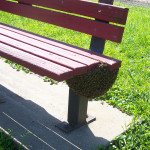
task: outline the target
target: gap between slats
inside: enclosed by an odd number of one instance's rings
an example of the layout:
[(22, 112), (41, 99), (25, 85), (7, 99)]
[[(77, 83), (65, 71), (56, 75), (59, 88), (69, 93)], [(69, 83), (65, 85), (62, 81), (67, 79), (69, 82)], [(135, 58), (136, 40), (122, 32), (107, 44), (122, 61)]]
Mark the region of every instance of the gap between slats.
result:
[(79, 63), (75, 61), (73, 61), (71, 60), (60, 56), (50, 52), (44, 51), (42, 49), (34, 47), (35, 46), (31, 46), (27, 44), (17, 41), (6, 36), (0, 34), (0, 40), (1, 42), (16, 48), (22, 51), (24, 51), (31, 54), (47, 60), (63, 66), (69, 68), (73, 70), (74, 74), (75, 75), (79, 75), (85, 73), (92, 68), (97, 64), (99, 63), (95, 61), (96, 62), (89, 67), (86, 65), (81, 64), (83, 63)]
[(22, 0), (17, 0), (20, 2), (26, 3), (28, 4), (46, 7), (46, 8), (50, 8), (67, 12), (72, 13), (73, 13), (77, 14), (94, 18), (98, 19), (112, 22), (121, 24), (125, 24), (126, 22), (127, 15), (128, 13), (128, 9), (123, 7), (113, 6), (107, 4), (94, 2), (80, 0), (63, 0), (63, 2), (62, 2), (59, 0)]
[(51, 39), (41, 36), (37, 35), (33, 33), (27, 32), (29, 31), (24, 31), (20, 29), (16, 28), (0, 23), (0, 27), (7, 30), (12, 31), (19, 34), (32, 38), (39, 41), (44, 42), (44, 43), (53, 45), (53, 46), (65, 49), (69, 51), (71, 51), (79, 54), (96, 60), (101, 60), (102, 62), (106, 62), (109, 66), (111, 70), (113, 70), (119, 68), (121, 65), (121, 61), (113, 58), (110, 58), (110, 57), (95, 53), (94, 52), (85, 50), (85, 49), (74, 46), (64, 43)]
[(1, 4), (0, 6), (0, 10), (15, 14), (37, 20), (59, 26), (66, 28), (84, 33), (108, 40), (120, 43), (123, 35), (124, 28), (122, 27), (104, 23), (95, 21), (93, 20), (87, 19), (80, 17), (53, 11), (39, 8), (34, 7), (6, 1), (0, 0)]
[[(27, 38), (23, 36), (21, 36), (18, 34), (12, 33), (14, 32), (9, 32), (5, 30), (1, 29), (1, 34), (2, 34), (18, 41), (24, 42), (21, 44), (23, 45), (23, 43), (24, 43), (28, 44), (27, 46), (31, 48), (32, 49), (34, 48), (29, 46), (29, 45), (33, 46), (34, 46), (35, 51), (38, 48), (47, 52), (49, 52), (65, 58), (69, 59), (78, 63), (83, 64), (87, 66), (88, 66), (88, 70), (90, 70), (93, 66), (94, 65), (99, 63), (99, 61), (89, 58), (86, 57), (82, 55), (80, 55), (76, 53), (71, 52), (57, 47), (44, 43), (39, 42), (41, 41), (36, 41), (30, 38), (25, 39)], [(3, 40), (4, 43), (7, 40)], [(12, 45), (14, 45), (13, 43)]]
[(50, 62), (38, 57), (32, 55), (28, 53), (22, 52), (24, 51), (19, 51), (15, 48), (2, 43), (0, 43), (0, 54), (1, 56), (19, 64), (23, 66), (28, 68), (35, 73), (36, 73), (43, 76), (47, 76), (54, 79), (58, 81), (62, 81), (70, 78), (73, 77), (73, 72), (72, 70), (54, 63)]

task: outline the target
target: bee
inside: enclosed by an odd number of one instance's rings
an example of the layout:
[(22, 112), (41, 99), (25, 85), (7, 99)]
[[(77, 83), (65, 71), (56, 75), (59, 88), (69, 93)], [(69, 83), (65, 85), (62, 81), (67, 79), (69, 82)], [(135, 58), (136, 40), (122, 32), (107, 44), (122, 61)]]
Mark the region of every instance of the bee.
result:
[(67, 80), (66, 81), (69, 87), (77, 94), (89, 98), (87, 99), (92, 99), (103, 95), (111, 88), (115, 81), (117, 77), (119, 69), (118, 69), (111, 71), (110, 70), (106, 63), (101, 63), (97, 65), (97, 66), (86, 73), (85, 74), (79, 75)]

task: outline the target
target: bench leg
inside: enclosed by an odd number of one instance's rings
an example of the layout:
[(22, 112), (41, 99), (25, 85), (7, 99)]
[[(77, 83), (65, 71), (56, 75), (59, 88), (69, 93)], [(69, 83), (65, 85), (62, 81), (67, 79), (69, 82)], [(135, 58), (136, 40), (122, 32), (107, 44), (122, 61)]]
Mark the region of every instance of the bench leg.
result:
[(94, 118), (96, 117), (88, 116), (87, 113), (88, 99), (85, 97), (77, 95), (75, 92), (70, 89), (69, 90), (69, 95), (68, 112), (68, 123), (64, 122), (61, 123), (55, 126), (57, 127), (63, 131), (67, 133), (73, 131), (71, 130), (75, 130), (75, 129), (87, 124), (97, 119)]
[[(93, 118), (95, 117), (91, 117), (87, 116), (87, 113), (88, 99), (82, 96), (77, 95), (77, 94), (70, 89), (69, 90), (69, 97), (68, 114), (68, 123), (64, 122), (63, 122), (57, 125), (56, 126), (60, 129), (65, 132), (69, 132), (73, 130), (91, 122), (97, 119)], [(91, 40), (90, 50), (94, 51), (101, 54), (103, 53), (105, 44), (105, 40), (100, 38), (95, 37), (93, 36)], [(109, 4), (113, 4), (113, 1), (115, 0), (98, 0), (98, 2)], [(98, 20), (97, 21), (103, 22), (105, 21)]]

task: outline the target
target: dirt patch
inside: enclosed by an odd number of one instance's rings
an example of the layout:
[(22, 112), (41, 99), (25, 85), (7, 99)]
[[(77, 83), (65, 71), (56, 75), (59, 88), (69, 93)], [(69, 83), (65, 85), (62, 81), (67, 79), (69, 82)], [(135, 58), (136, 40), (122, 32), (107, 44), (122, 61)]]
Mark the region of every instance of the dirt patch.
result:
[(114, 0), (117, 2), (129, 5), (138, 6), (139, 6), (142, 7), (140, 6), (145, 7), (150, 7), (150, 0)]

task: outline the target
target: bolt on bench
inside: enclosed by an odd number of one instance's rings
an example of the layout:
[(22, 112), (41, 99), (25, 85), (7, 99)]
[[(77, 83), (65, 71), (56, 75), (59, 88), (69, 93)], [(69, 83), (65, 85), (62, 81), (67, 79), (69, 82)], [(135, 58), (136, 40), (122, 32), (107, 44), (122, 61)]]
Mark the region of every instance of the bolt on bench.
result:
[[(113, 0), (101, 0), (97, 3), (83, 0), (18, 0), (14, 1), (0, 0), (0, 10), (6, 12), (29, 18), (70, 29), (91, 35), (92, 35), (90, 46), (90, 50), (87, 50), (51, 39), (26, 31), (1, 23), (0, 24), (0, 56), (10, 60), (30, 69), (33, 72), (43, 76), (46, 76), (58, 81), (66, 81), (70, 88), (69, 93), (68, 119), (68, 123), (63, 122), (56, 126), (65, 132), (69, 132), (81, 126), (91, 122), (96, 119), (93, 117), (87, 116), (87, 109), (88, 99), (104, 94), (111, 87), (115, 80), (120, 66), (121, 66), (121, 61), (113, 58), (102, 55), (106, 39), (115, 42), (120, 43), (124, 32), (124, 28), (116, 25), (108, 24), (111, 22), (125, 25), (128, 13), (128, 9), (123, 7), (113, 6)], [(86, 18), (82, 16), (87, 16), (95, 20)], [(83, 15), (81, 16), (74, 16), (73, 14)], [(101, 89), (101, 92), (97, 91)]]

